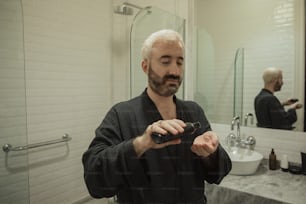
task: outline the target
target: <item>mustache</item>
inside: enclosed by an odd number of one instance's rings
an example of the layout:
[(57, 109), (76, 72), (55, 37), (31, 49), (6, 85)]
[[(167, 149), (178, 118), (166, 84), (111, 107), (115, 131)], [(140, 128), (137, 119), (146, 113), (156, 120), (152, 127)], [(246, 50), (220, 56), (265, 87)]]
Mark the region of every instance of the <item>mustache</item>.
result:
[(165, 75), (164, 78), (164, 80), (171, 79), (176, 80), (180, 80), (180, 76), (171, 74), (167, 75)]

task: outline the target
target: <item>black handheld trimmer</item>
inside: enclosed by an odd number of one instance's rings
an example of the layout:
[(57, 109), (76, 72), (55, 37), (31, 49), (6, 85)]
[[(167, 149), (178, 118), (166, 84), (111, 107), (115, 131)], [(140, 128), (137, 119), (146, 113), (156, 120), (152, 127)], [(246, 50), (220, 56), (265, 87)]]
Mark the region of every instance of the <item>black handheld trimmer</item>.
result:
[(151, 135), (152, 139), (156, 144), (160, 144), (173, 140), (180, 138), (184, 135), (189, 135), (193, 133), (199, 128), (201, 127), (201, 126), (200, 122), (185, 122), (186, 125), (184, 129), (184, 133), (176, 135), (168, 134), (164, 135), (159, 133), (153, 132)]

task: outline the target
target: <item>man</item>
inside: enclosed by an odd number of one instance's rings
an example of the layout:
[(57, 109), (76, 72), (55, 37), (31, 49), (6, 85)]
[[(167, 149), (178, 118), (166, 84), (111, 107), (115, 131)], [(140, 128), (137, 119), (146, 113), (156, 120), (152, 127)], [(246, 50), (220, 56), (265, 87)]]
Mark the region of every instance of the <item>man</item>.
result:
[[(302, 104), (298, 103), (296, 99), (289, 99), (286, 101), (281, 103), (274, 94), (274, 92), (280, 91), (283, 84), (283, 79), (282, 72), (280, 69), (273, 67), (269, 67), (264, 70), (263, 75), (264, 87), (255, 98), (254, 104), (257, 121), (257, 126), (266, 128), (283, 129), (291, 130), (295, 127), (291, 126), (297, 121), (296, 109), (302, 108)], [(288, 111), (285, 110), (284, 106), (288, 106)]]
[[(141, 95), (128, 101), (117, 104), (108, 112), (102, 123), (96, 130), (96, 136), (83, 156), (84, 173), (85, 181), (91, 196), (97, 198), (117, 196), (117, 202), (138, 204), (153, 203), (171, 204), (184, 203), (206, 203), (206, 198), (204, 194), (204, 181), (219, 184), (231, 169), (231, 162), (227, 154), (219, 143), (217, 136), (211, 129), (202, 109), (196, 103), (189, 101), (183, 101), (175, 97), (183, 78), (184, 67), (184, 44), (182, 38), (177, 32), (170, 30), (161, 30), (151, 35), (145, 40), (142, 50), (142, 68), (148, 77), (148, 86)], [(153, 132), (172, 135), (183, 134), (181, 138), (157, 145), (150, 136)], [(185, 122), (195, 122), (200, 121), (201, 127), (190, 135), (184, 133)]]

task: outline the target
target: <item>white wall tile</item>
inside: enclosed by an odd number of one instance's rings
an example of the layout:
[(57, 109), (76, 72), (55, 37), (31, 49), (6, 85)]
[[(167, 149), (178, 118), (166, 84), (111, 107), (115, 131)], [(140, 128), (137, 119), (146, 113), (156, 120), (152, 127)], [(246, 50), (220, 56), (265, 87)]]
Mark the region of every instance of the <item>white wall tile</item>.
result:
[(28, 143), (36, 143), (60, 138), (64, 133), (68, 133), (73, 139), (68, 142), (68, 146), (63, 143), (29, 150), (29, 172), (30, 194), (31, 203), (69, 203), (88, 194), (84, 183), (81, 160), (82, 154), (87, 148), (94, 135), (94, 131), (103, 116), (112, 104), (111, 94), (112, 90), (111, 82), (112, 52), (112, 18), (111, 0), (103, 1), (96, 0), (90, 1), (79, 0), (75, 1), (36, 1), (24, 0), (26, 68), (27, 102), (27, 115)]
[[(128, 35), (133, 18), (113, 14), (113, 6), (124, 1), (102, 0), (46, 0), (42, 1), (22, 0), (23, 5), (24, 23), (25, 66), (22, 74), (11, 61), (6, 59), (0, 60), (1, 66), (5, 64), (6, 69), (1, 69), (0, 94), (7, 97), (5, 103), (11, 106), (0, 107), (5, 116), (12, 118), (2, 130), (9, 137), (2, 140), (22, 145), (47, 141), (60, 138), (64, 133), (68, 133), (72, 138), (67, 144), (63, 143), (37, 148), (21, 153), (24, 157), (20, 159), (16, 156), (10, 160), (10, 165), (19, 169), (21, 178), (8, 172), (6, 177), (0, 177), (0, 184), (9, 182), (13, 184), (4, 189), (1, 184), (1, 192), (16, 192), (16, 186), (20, 185), (20, 196), (16, 196), (16, 193), (6, 193), (3, 202), (8, 203), (14, 200), (13, 195), (18, 200), (26, 200), (27, 189), (21, 187), (29, 185), (30, 203), (71, 203), (88, 196), (83, 177), (83, 169), (81, 161), (82, 154), (86, 150), (94, 135), (95, 130), (110, 107), (116, 102), (129, 98), (129, 40)], [(154, 5), (166, 6), (168, 10), (179, 15), (187, 15), (186, 0), (173, 0), (169, 1), (153, 1)], [(152, 5), (152, 1), (140, 2), (136, 1), (131, 3), (147, 5)], [(23, 110), (24, 115), (18, 117), (19, 109)], [(23, 64), (20, 60), (15, 60), (18, 65)], [(20, 98), (19, 103), (15, 102), (16, 97)], [(4, 163), (4, 157), (1, 157), (0, 162)], [(12, 24), (6, 24), (2, 26), (8, 27)], [(6, 170), (1, 167), (0, 173)], [(6, 83), (15, 79), (14, 83)], [(0, 11), (0, 18), (4, 13)], [(19, 139), (22, 135), (24, 140)], [(2, 122), (5, 118), (0, 118)]]

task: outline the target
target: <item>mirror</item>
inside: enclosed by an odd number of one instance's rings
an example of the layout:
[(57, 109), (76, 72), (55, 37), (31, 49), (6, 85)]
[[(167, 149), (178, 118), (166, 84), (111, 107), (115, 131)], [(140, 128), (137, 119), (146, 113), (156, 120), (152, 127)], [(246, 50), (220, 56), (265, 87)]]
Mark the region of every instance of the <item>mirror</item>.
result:
[[(208, 118), (213, 123), (230, 124), (232, 117), (237, 114), (242, 116), (241, 122), (244, 126), (244, 116), (248, 113), (254, 114), (254, 125), (249, 124), (247, 125), (256, 127), (256, 120), (254, 108), (254, 98), (263, 87), (262, 73), (265, 68), (271, 66), (281, 67), (283, 71), (283, 76), (284, 84), (281, 91), (275, 93), (279, 100), (282, 101), (290, 97), (299, 98), (300, 102), (304, 104), (304, 27), (305, 20), (304, 13), (304, 1), (300, 0), (287, 1), (271, 0), (268, 1), (264, 0), (233, 0), (229, 1), (223, 0), (197, 0), (195, 6), (196, 10), (195, 14), (197, 29), (197, 63), (196, 78), (194, 94), (195, 100), (203, 107)], [(304, 108), (297, 110), (298, 120), (294, 125), (297, 131), (303, 131), (304, 119)], [(242, 50), (239, 61), (235, 60), (237, 54), (237, 50)]]

